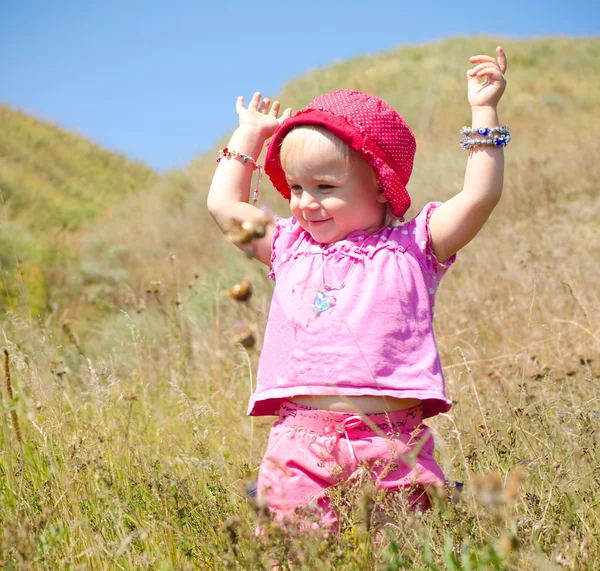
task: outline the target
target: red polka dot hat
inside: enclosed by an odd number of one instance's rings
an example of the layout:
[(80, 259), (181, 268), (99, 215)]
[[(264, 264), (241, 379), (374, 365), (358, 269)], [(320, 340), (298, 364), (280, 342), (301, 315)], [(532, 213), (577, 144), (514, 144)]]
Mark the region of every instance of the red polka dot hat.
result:
[(268, 146), (264, 168), (276, 189), (289, 201), (291, 192), (280, 161), (280, 149), (282, 141), (289, 131), (299, 125), (322, 125), (351, 147), (359, 152), (375, 171), (378, 186), (383, 192), (395, 216), (401, 219), (410, 206), (411, 200), (406, 187), (412, 172), (416, 143), (413, 133), (403, 118), (389, 105), (377, 97), (354, 90), (339, 90), (320, 96), (290, 118), (285, 120), (276, 131)]

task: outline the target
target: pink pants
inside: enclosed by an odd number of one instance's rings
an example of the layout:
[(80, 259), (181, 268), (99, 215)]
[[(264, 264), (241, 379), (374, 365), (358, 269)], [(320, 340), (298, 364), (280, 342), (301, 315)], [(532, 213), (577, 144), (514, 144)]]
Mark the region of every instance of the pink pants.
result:
[(414, 489), (422, 490), (415, 502), (425, 509), (431, 505), (425, 492), (431, 485), (444, 485), (444, 475), (433, 457), (433, 439), (430, 428), (422, 424), (422, 405), (391, 413), (361, 415), (320, 410), (283, 400), (280, 409), (280, 416), (271, 429), (266, 452), (259, 470), (257, 486), (257, 499), (265, 503), (278, 520), (293, 520), (296, 509), (317, 506), (323, 527), (336, 527), (337, 518), (329, 506), (326, 489), (348, 479), (360, 467), (367, 468), (377, 488), (391, 491)]

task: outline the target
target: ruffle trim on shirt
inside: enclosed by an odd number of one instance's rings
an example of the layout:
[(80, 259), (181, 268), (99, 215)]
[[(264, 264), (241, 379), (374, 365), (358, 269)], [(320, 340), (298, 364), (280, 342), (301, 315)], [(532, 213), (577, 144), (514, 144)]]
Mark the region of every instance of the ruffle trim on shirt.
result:
[(286, 261), (290, 255), (289, 252), (297, 250), (303, 240), (304, 229), (300, 226), (295, 218), (283, 218), (275, 217), (275, 230), (272, 241), (271, 248), (270, 269), (268, 277), (275, 280), (277, 268), (281, 262)]
[(282, 231), (283, 223), (287, 220), (281, 218), (275, 217), (275, 231), (273, 235), (271, 246), (270, 269), (268, 276), (271, 279), (275, 279), (274, 265), (276, 258), (276, 244), (279, 238)]
[(399, 226), (389, 226), (372, 233), (358, 230), (351, 233), (343, 240), (330, 244), (322, 244), (315, 241), (309, 233), (303, 229), (295, 218), (276, 218), (271, 253), (269, 278), (276, 279), (277, 269), (283, 264), (305, 256), (322, 255), (326, 257), (334, 255), (355, 258), (373, 258), (379, 251), (399, 252), (403, 253), (410, 249), (414, 252), (423, 267), (438, 280), (456, 260), (456, 253), (442, 263), (436, 257), (431, 246), (431, 238), (429, 223), (431, 215), (442, 202), (430, 202), (413, 219)]
[(444, 262), (440, 262), (434, 253), (432, 247), (431, 243), (430, 222), (430, 218), (435, 209), (443, 203), (430, 203), (427, 205), (426, 216), (426, 226), (425, 224), (427, 235), (427, 247), (426, 254), (432, 256), (432, 260), (439, 266), (445, 270), (449, 269), (450, 266), (455, 262), (456, 258), (456, 252), (446, 260)]
[[(325, 257), (336, 254), (346, 255), (352, 257), (356, 255), (372, 258), (378, 252), (383, 250), (404, 252), (408, 249), (409, 245), (403, 238), (401, 231), (403, 226), (396, 227), (387, 227), (374, 233), (365, 233), (355, 232), (351, 234), (345, 239), (333, 245), (323, 248), (319, 245), (311, 246), (307, 253), (317, 253), (322, 252)], [(404, 228), (405, 235), (408, 235), (408, 230)]]
[(343, 240), (330, 244), (322, 244), (313, 240), (310, 234), (301, 227), (295, 218), (277, 220), (272, 245), (270, 278), (275, 279), (277, 266), (282, 263), (288, 262), (304, 256), (321, 255), (328, 257), (334, 255), (352, 257), (365, 257), (372, 258), (379, 251), (386, 250), (393, 252), (404, 252), (410, 247), (409, 222), (401, 226), (384, 228), (374, 233), (359, 231), (352, 232)]
[(413, 231), (416, 236), (417, 247), (423, 254), (424, 259), (422, 261), (430, 273), (436, 277), (444, 274), (456, 260), (456, 253), (443, 262), (439, 261), (432, 248), (432, 241), (430, 229), (430, 219), (432, 214), (443, 202), (429, 202), (409, 223), (414, 226)]

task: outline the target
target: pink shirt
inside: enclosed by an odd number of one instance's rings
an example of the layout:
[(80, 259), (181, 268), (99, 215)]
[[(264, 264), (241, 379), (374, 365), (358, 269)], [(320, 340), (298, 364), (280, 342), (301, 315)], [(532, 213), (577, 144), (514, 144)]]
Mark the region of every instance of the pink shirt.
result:
[[(429, 203), (416, 217), (401, 226), (384, 228), (374, 233), (355, 231), (341, 241), (331, 244), (318, 244), (294, 219), (277, 219), (273, 245), (270, 276), (276, 280), (258, 371), (256, 390), (250, 399), (248, 415), (275, 415), (281, 399), (299, 395), (337, 395), (354, 396), (369, 395), (422, 399), (424, 418), (449, 410), (452, 403), (445, 396), (445, 384), (432, 326), (435, 296), (440, 280), (454, 260), (454, 255), (442, 265), (431, 251), (428, 221), (431, 214), (440, 203)], [(313, 308), (317, 292), (323, 288), (323, 282), (332, 287), (328, 299), (331, 306), (318, 314)]]

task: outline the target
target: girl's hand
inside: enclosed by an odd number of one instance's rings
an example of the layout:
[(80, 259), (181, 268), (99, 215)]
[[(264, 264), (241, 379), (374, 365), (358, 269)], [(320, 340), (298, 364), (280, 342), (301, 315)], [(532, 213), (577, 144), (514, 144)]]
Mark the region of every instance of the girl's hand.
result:
[[(498, 46), (496, 49), (497, 59), (486, 55), (478, 55), (470, 57), (470, 61), (474, 64), (479, 64), (467, 72), (468, 80), (468, 101), (472, 108), (479, 107), (489, 107), (496, 108), (497, 104), (501, 97), (506, 87), (506, 81), (504, 74), (507, 68), (507, 59), (502, 47)], [(479, 83), (478, 78), (485, 78), (484, 83)]]
[(263, 136), (265, 140), (272, 136), (276, 130), (283, 121), (291, 116), (291, 108), (287, 108), (279, 119), (280, 103), (274, 100), (269, 111), (270, 102), (270, 98), (263, 98), (261, 103), (261, 93), (257, 91), (254, 95), (247, 108), (244, 107), (244, 99), (242, 95), (238, 97), (236, 105), (236, 110), (238, 114), (240, 127), (249, 128), (258, 132)]

